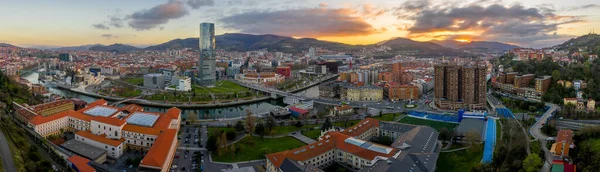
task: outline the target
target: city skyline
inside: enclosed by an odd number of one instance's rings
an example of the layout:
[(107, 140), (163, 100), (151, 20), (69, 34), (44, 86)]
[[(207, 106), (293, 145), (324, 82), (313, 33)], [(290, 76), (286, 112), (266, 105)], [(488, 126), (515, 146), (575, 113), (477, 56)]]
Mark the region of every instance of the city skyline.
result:
[(593, 13), (600, 5), (591, 1), (566, 2), (557, 0), (547, 1), (478, 1), (460, 2), (434, 1), (334, 1), (310, 1), (304, 2), (254, 1), (170, 0), (154, 0), (141, 3), (116, 1), (90, 2), (69, 1), (49, 2), (37, 1), (32, 4), (19, 2), (6, 2), (3, 10), (2, 20), (9, 24), (1, 26), (0, 42), (27, 47), (51, 46), (58, 47), (101, 43), (105, 44), (122, 43), (143, 47), (162, 43), (174, 39), (181, 38), (198, 37), (195, 27), (201, 22), (215, 22), (216, 35), (228, 33), (271, 34), (295, 37), (310, 37), (322, 40), (353, 44), (370, 44), (396, 37), (404, 37), (420, 41), (439, 40), (476, 41), (496, 41), (510, 43), (525, 47), (539, 48), (558, 44), (568, 39), (588, 33), (600, 24), (600, 16)]

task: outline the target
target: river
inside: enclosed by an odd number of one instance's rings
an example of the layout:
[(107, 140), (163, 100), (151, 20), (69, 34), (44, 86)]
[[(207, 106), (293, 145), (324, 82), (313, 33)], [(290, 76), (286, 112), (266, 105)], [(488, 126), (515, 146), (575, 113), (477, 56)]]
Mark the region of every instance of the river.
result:
[[(202, 108), (186, 109), (182, 109), (182, 117), (187, 118), (189, 114), (193, 113), (198, 115), (198, 119), (213, 119), (234, 118), (246, 115), (246, 109), (248, 109), (254, 113), (261, 113), (268, 112), (276, 108), (284, 106), (283, 99), (278, 99), (276, 100), (270, 100), (249, 104), (235, 106), (223, 108)], [(48, 91), (65, 97), (72, 98), (76, 98), (80, 99), (89, 103), (97, 100), (97, 98), (92, 97), (85, 95), (80, 94), (59, 88), (49, 87)], [(300, 92), (297, 94), (305, 95), (309, 97), (318, 97), (318, 88), (319, 87), (315, 86)], [(36, 72), (21, 76), (32, 83), (39, 83), (38, 78), (39, 74)], [(154, 112), (166, 112), (167, 108), (144, 106), (145, 111)]]

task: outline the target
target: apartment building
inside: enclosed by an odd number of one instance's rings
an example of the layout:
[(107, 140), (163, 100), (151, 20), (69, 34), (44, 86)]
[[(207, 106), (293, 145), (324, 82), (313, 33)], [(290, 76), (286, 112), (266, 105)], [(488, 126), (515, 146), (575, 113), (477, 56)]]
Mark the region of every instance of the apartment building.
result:
[(393, 101), (408, 100), (418, 99), (419, 97), (419, 89), (417, 86), (411, 85), (388, 84), (387, 84), (384, 88), (384, 92), (385, 96), (387, 96), (389, 100)]
[(434, 65), (435, 80), (434, 93), (435, 97), (434, 102), (439, 108), (446, 109), (457, 109), (461, 108), (476, 109), (485, 109), (486, 85), (486, 67), (477, 65), (464, 67), (450, 64)]

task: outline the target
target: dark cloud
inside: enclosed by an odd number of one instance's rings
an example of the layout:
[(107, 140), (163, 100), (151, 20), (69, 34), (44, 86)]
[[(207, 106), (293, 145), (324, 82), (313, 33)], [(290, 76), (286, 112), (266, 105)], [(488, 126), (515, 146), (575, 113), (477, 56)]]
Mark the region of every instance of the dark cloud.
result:
[(157, 27), (163, 24), (166, 24), (169, 20), (174, 19), (180, 18), (189, 14), (188, 10), (186, 9), (184, 4), (181, 1), (171, 0), (165, 4), (161, 4), (151, 8), (135, 12), (127, 17), (129, 20), (128, 25), (133, 28), (139, 31), (142, 30), (149, 30)]
[(268, 34), (273, 34), (291, 36), (313, 37), (336, 36), (367, 35), (380, 32), (365, 21), (364, 17), (359, 17), (359, 12), (351, 9), (337, 9), (314, 8), (310, 9), (297, 9), (277, 11), (252, 11), (225, 17), (220, 20), (224, 27), (235, 29), (245, 33)]
[(190, 7), (194, 9), (198, 9), (203, 6), (213, 6), (214, 4), (214, 0), (188, 0), (187, 3)]
[(568, 11), (583, 10), (587, 9), (600, 8), (600, 4), (586, 4), (588, 5), (575, 6), (567, 7), (562, 10)]
[(108, 39), (118, 38), (118, 36), (111, 34), (102, 34), (101, 37)]
[(111, 17), (110, 18), (109, 25), (113, 26), (114, 27), (119, 28), (123, 27), (123, 19), (119, 17), (113, 16)]
[(99, 24), (101, 23), (97, 24), (93, 24), (92, 27), (98, 29), (104, 30), (108, 30), (111, 29), (107, 26), (103, 24)]
[[(426, 2), (416, 1), (408, 1), (395, 9), (395, 13), (398, 18), (415, 22), (405, 30), (409, 31), (409, 37), (414, 37), (423, 36), (428, 34), (432, 37), (446, 36), (449, 40), (453, 37), (449, 33), (459, 34), (472, 33), (471, 37), (476, 37), (489, 39), (510, 41), (516, 43), (525, 43), (542, 39), (557, 39), (561, 37), (551, 35), (552, 32), (556, 32), (561, 25), (583, 21), (576, 16), (564, 16), (555, 14), (554, 6), (544, 4), (534, 8), (528, 8), (518, 4), (508, 5), (493, 4), (485, 6), (474, 4), (463, 5), (453, 4), (445, 4), (445, 6), (435, 6)], [(414, 11), (418, 8), (418, 12), (412, 14), (407, 12)]]

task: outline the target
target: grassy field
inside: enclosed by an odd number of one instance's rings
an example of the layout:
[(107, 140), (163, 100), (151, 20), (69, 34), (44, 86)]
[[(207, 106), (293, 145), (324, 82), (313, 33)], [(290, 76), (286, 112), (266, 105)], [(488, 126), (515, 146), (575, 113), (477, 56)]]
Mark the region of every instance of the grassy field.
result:
[(247, 88), (237, 84), (230, 81), (218, 81), (215, 86), (216, 87), (205, 87), (197, 85), (193, 85), (195, 93), (234, 93), (251, 91)]
[(144, 79), (142, 78), (127, 78), (122, 80), (125, 82), (130, 83), (134, 85), (138, 85), (143, 83)]
[(400, 114), (383, 114), (381, 117), (377, 115), (378, 116), (375, 116), (371, 117), (382, 121), (392, 121), (397, 117), (402, 115)]
[(415, 118), (407, 116), (403, 118), (398, 122), (403, 123), (418, 125), (422, 125), (429, 126), (439, 131), (440, 129), (445, 127), (450, 131), (451, 131), (459, 124), (441, 122), (428, 120)]
[(235, 162), (255, 160), (260, 159), (264, 159), (266, 154), (273, 153), (296, 148), (303, 146), (305, 144), (292, 137), (288, 137), (278, 138), (273, 139), (267, 138), (261, 139), (257, 137), (247, 136), (240, 141), (235, 144), (235, 148), (239, 149), (236, 153), (228, 152), (224, 153), (220, 156), (213, 154), (213, 160), (219, 162)]
[[(302, 129), (311, 129), (315, 127), (322, 126), (319, 124), (311, 124), (309, 125), (304, 125), (303, 127), (289, 126), (277, 126), (272, 129), (271, 133), (266, 133), (266, 135), (286, 135), (291, 132), (299, 131)], [(267, 129), (265, 125), (265, 130), (267, 130)]]
[(345, 126), (343, 122), (333, 122), (332, 125), (334, 126), (341, 127), (345, 128), (353, 126), (353, 125), (358, 123), (359, 122), (361, 121), (359, 120), (352, 120), (348, 121), (348, 122), (346, 126)]
[(480, 163), (483, 155), (483, 146), (479, 146), (477, 150), (471, 150), (471, 148), (464, 150), (453, 152), (445, 153), (441, 152), (437, 161), (436, 171), (453, 172), (458, 172), (471, 171), (476, 165)]
[(315, 140), (317, 140), (321, 133), (321, 130), (319, 129), (315, 129), (311, 130), (303, 132), (301, 133), (304, 135)]

